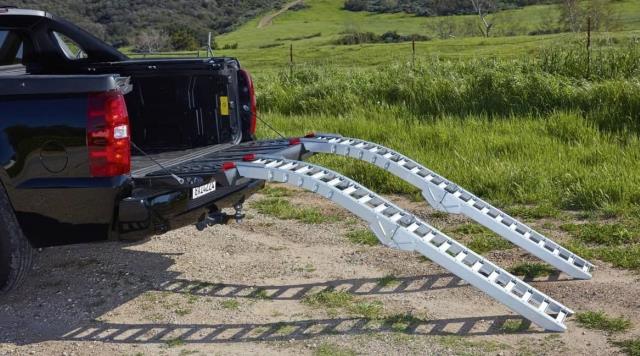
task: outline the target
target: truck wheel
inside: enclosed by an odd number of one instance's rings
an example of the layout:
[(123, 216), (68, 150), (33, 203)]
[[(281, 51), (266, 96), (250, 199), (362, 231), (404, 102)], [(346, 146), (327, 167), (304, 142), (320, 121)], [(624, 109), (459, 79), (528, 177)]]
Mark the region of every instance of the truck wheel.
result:
[(32, 266), (33, 254), (33, 250), (29, 242), (23, 234), (4, 189), (0, 185), (0, 296), (13, 290), (19, 286), (25, 278)]

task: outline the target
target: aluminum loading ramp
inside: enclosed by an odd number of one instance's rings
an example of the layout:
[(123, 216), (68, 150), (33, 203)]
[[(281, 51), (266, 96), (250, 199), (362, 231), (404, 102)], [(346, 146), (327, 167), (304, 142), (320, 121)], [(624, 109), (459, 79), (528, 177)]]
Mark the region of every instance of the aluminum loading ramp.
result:
[(353, 158), (373, 164), (393, 174), (421, 190), (423, 196), (431, 206), (438, 210), (450, 213), (462, 214), (485, 226), (509, 241), (558, 269), (575, 278), (582, 279), (590, 279), (593, 265), (560, 245), (486, 202), (416, 162), (401, 154), (383, 146), (362, 140), (331, 135), (318, 135), (300, 139), (305, 150), (316, 153), (334, 154)]
[[(229, 170), (226, 174), (242, 177), (278, 182), (300, 187), (320, 195), (338, 204), (369, 223), (372, 230), (380, 241), (386, 246), (407, 251), (416, 251), (438, 264), (539, 326), (550, 331), (566, 331), (564, 320), (574, 312), (526, 283), (424, 222), (350, 179), (328, 169), (304, 162), (276, 157), (247, 155), (242, 162), (235, 162), (235, 170)], [(307, 145), (312, 142), (305, 140), (304, 145), (308, 149)]]

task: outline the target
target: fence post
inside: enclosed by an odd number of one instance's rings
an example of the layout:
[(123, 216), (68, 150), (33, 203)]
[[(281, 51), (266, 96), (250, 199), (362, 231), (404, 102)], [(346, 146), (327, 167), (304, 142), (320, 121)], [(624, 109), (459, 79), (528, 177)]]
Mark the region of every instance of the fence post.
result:
[(591, 77), (590, 76), (590, 70), (591, 50), (591, 16), (588, 16), (587, 21), (587, 72), (587, 78)]
[(412, 38), (412, 67), (415, 68), (415, 61), (416, 53), (415, 42), (415, 38)]
[(290, 46), (289, 57), (290, 74), (292, 75), (294, 62), (293, 61), (293, 45), (291, 42)]
[(210, 32), (208, 32), (207, 49), (207, 57), (213, 57), (213, 50), (211, 45), (212, 39), (212, 33)]

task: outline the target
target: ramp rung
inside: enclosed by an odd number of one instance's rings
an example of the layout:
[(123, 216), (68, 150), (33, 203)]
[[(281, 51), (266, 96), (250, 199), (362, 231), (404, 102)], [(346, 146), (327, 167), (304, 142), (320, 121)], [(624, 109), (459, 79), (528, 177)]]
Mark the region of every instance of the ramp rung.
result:
[(309, 171), (310, 169), (307, 165), (303, 166), (293, 172), (300, 174), (303, 174)]
[(325, 172), (321, 171), (321, 172), (316, 173), (312, 175), (310, 176), (315, 179), (319, 179), (324, 176), (325, 176)]
[(559, 323), (563, 323), (567, 315), (568, 314), (563, 311), (559, 311), (557, 316), (555, 320)]
[(505, 291), (510, 292), (511, 292), (511, 291), (516, 284), (512, 281), (510, 280), (505, 287)]
[(353, 192), (357, 190), (358, 189), (353, 186), (349, 186), (349, 187), (343, 190), (343, 193), (347, 195), (349, 195)]
[(468, 256), (467, 253), (463, 252), (461, 252), (454, 258), (459, 262), (461, 262)]
[(379, 213), (386, 209), (387, 209), (388, 206), (385, 204), (381, 204), (381, 205), (375, 208), (374, 207), (374, 212)]
[(438, 248), (440, 251), (445, 252), (451, 247), (451, 246), (452, 245), (445, 241), (445, 242), (441, 244)]
[(407, 227), (407, 229), (409, 232), (413, 232), (417, 230), (420, 226), (419, 224), (413, 223), (411, 225)]
[[(321, 135), (312, 138), (300, 139), (306, 150), (311, 152), (335, 154), (354, 158), (371, 163), (384, 169), (422, 190), (423, 194), (431, 205), (444, 211), (464, 214), (490, 229), (506, 239), (567, 274), (576, 278), (589, 279), (593, 265), (510, 216), (409, 158), (389, 148), (367, 141), (350, 138), (337, 139), (333, 137), (325, 137)], [(348, 147), (337, 149), (336, 147), (348, 143)]]
[(478, 261), (472, 266), (472, 270), (475, 272), (479, 271), (482, 266), (483, 266), (482, 262)]
[(545, 312), (545, 311), (549, 304), (545, 299), (540, 305), (538, 308), (539, 311), (541, 312)]
[(297, 165), (295, 164), (297, 163), (293, 163), (292, 162), (288, 163), (281, 167), (281, 169), (285, 170), (289, 170)]
[(277, 165), (282, 162), (281, 161), (276, 160), (272, 161), (270, 163), (266, 164), (266, 167), (271, 167), (269, 168), (273, 167), (277, 166)]

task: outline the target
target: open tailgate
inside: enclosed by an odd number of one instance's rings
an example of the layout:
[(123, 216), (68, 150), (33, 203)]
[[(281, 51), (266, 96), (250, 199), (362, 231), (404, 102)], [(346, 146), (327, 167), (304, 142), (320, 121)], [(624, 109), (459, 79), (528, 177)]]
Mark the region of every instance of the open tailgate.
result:
[(239, 178), (231, 174), (227, 174), (225, 163), (241, 161), (245, 158), (254, 155), (268, 156), (273, 155), (299, 160), (304, 159), (312, 154), (303, 150), (303, 146), (298, 142), (287, 139), (254, 141), (235, 145), (217, 145), (191, 151), (181, 155), (169, 154), (162, 156), (137, 156), (134, 160), (138, 161), (131, 174), (134, 186), (129, 195), (120, 201), (117, 224), (117, 228), (121, 239), (136, 239), (140, 236), (160, 233), (197, 222), (207, 213), (238, 204), (264, 185), (264, 181), (246, 178)]

